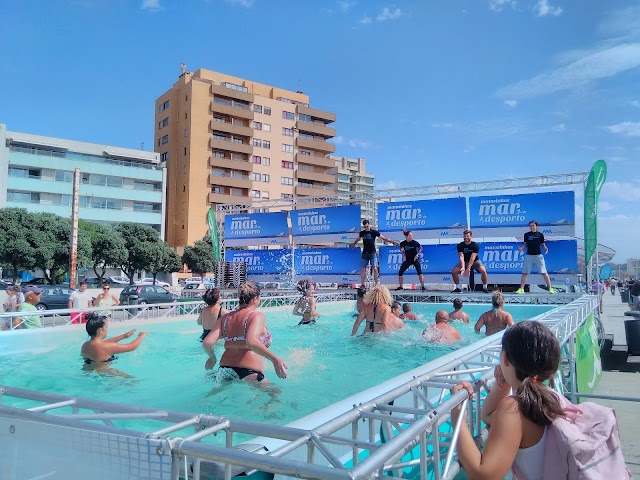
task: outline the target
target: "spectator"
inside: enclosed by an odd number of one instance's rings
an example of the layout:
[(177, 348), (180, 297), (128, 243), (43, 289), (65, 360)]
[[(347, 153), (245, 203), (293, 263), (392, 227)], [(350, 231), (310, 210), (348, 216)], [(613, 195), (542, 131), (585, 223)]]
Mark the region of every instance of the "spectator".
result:
[(450, 321), (458, 320), (468, 324), (470, 320), (469, 315), (465, 312), (462, 311), (463, 305), (463, 301), (459, 298), (454, 298), (453, 303), (454, 311), (449, 313), (449, 317)]
[(515, 324), (511, 315), (511, 314), (503, 310), (504, 303), (504, 298), (501, 291), (494, 291), (492, 295), (492, 309), (482, 314), (474, 327), (475, 332), (479, 333), (483, 325), (486, 327), (486, 336), (490, 336)]
[[(21, 303), (17, 311), (20, 312), (33, 312), (37, 311), (36, 305), (40, 302), (40, 297), (42, 290), (35, 286), (29, 285), (23, 289), (25, 301)], [(13, 329), (25, 329), (42, 328), (41, 320), (39, 315), (32, 315), (28, 316), (24, 316), (13, 318)]]
[(632, 285), (630, 290), (631, 310), (640, 310), (640, 279)]
[(93, 298), (91, 293), (87, 291), (87, 284), (84, 280), (79, 283), (79, 289), (74, 291), (69, 298), (68, 305), (68, 309), (81, 310), (77, 312), (71, 312), (71, 324), (86, 323), (86, 312), (82, 311), (93, 306)]
[(99, 308), (104, 308), (105, 310), (100, 314), (102, 315), (110, 317), (113, 313), (107, 308), (119, 305), (120, 303), (119, 299), (111, 293), (110, 288), (110, 283), (106, 282), (102, 286), (103, 292), (97, 296), (94, 302), (94, 305)]
[(11, 285), (6, 288), (6, 290), (8, 297), (3, 306), (5, 312), (16, 312), (21, 304), (25, 301), (24, 294), (21, 292), (19, 286)]
[(443, 310), (439, 310), (436, 314), (435, 319), (435, 324), (428, 327), (423, 331), (422, 335), (429, 343), (439, 343), (448, 344), (455, 343), (461, 340), (461, 334), (455, 327), (448, 325), (449, 319), (447, 312)]

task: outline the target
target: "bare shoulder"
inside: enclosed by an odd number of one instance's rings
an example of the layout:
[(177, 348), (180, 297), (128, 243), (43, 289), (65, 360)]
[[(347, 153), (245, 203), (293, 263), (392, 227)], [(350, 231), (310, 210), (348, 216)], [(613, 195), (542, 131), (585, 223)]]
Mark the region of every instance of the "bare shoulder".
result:
[(507, 396), (501, 400), (496, 408), (496, 412), (499, 412), (503, 414), (514, 415), (520, 415), (520, 408), (517, 399), (511, 396)]

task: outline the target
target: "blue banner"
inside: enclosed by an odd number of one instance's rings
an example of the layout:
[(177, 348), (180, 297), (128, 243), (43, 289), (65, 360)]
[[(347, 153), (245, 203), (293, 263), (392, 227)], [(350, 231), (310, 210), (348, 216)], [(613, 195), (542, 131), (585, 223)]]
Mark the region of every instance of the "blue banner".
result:
[(305, 277), (310, 277), (315, 280), (325, 280), (350, 281), (359, 278), (360, 262), (361, 254), (360, 249), (352, 248), (311, 248), (309, 249), (296, 249), (294, 253), (294, 269), (296, 276)]
[(466, 198), (460, 198), (442, 199), (384, 203), (377, 204), (378, 230), (388, 237), (398, 241), (404, 239), (401, 233), (404, 227), (413, 232), (415, 238), (438, 238), (452, 236), (461, 236), (467, 225), (466, 208)]
[(328, 242), (337, 241), (353, 241), (356, 235), (360, 230), (361, 210), (360, 205), (349, 205), (343, 206), (294, 210), (290, 211), (293, 236), (296, 244)]
[(247, 264), (247, 275), (250, 280), (258, 280), (262, 278), (277, 280), (281, 278), (290, 278), (291, 274), (291, 249), (271, 249), (269, 250), (225, 250), (225, 260), (229, 262), (243, 262)]
[(239, 214), (226, 214), (224, 220), (225, 246), (232, 246), (285, 245), (289, 243), (289, 229), (287, 221), (287, 212), (275, 212), (273, 213)]
[(470, 226), (475, 237), (497, 236), (514, 236), (520, 238), (528, 231), (529, 221), (536, 220), (539, 225), (539, 231), (546, 235), (563, 236), (575, 236), (575, 196), (573, 191), (551, 192), (544, 193), (469, 197)]

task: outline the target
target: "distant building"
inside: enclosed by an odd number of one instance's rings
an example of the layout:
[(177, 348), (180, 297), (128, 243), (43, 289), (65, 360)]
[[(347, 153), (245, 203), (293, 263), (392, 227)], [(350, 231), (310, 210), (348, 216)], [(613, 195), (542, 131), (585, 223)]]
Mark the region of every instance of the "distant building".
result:
[(640, 258), (629, 258), (631, 259), (627, 259), (626, 266), (627, 264), (627, 271), (629, 276), (633, 276), (635, 278), (640, 278)]
[(183, 247), (203, 238), (208, 230), (206, 215), (210, 207), (222, 203), (250, 203), (255, 200), (290, 198), (297, 196), (321, 196), (335, 193), (335, 176), (327, 171), (336, 165), (327, 155), (335, 151), (335, 145), (326, 141), (335, 136), (335, 129), (329, 125), (336, 120), (336, 114), (310, 107), (307, 95), (204, 69), (191, 73), (185, 69), (173, 86), (155, 101), (155, 149), (168, 166), (168, 181), (167, 242), (180, 252)]
[[(330, 155), (329, 158), (335, 162), (335, 167), (332, 171), (336, 176), (338, 193), (353, 193), (362, 192), (373, 195), (375, 176), (366, 171), (365, 158), (352, 158)], [(362, 219), (374, 220), (374, 204), (373, 197), (361, 203), (361, 215)]]
[(0, 124), (0, 207), (20, 207), (32, 212), (49, 212), (65, 217), (71, 217), (73, 170), (78, 166), (81, 174), (79, 218), (99, 224), (111, 224), (126, 221), (147, 225), (157, 230), (164, 239), (165, 172), (158, 153), (8, 131), (5, 124)]

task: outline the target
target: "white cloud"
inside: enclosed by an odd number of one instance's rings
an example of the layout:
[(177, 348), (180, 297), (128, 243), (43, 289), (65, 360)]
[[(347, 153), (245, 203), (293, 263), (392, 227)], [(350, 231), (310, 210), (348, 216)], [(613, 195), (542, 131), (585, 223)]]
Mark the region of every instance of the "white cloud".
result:
[(359, 3), (356, 1), (342, 0), (344, 1), (338, 1), (338, 7), (341, 13), (346, 14), (355, 6)]
[(514, 97), (518, 98), (539, 96), (549, 94), (568, 89), (574, 89), (590, 82), (605, 78), (611, 77), (623, 72), (634, 69), (640, 66), (640, 43), (628, 43), (607, 47), (601, 47), (586, 53), (580, 58), (549, 72), (538, 75), (530, 79), (521, 81), (498, 90), (498, 95), (504, 97)]
[(510, 108), (514, 108), (516, 107), (518, 103), (517, 100), (516, 100), (510, 99), (512, 100), (506, 100), (504, 101), (504, 105)]
[(376, 184), (376, 190), (381, 190), (394, 189), (399, 187), (399, 185), (397, 181), (393, 180), (388, 180), (388, 181)]
[(160, 4), (160, 0), (143, 0), (141, 5), (141, 9), (143, 10), (147, 10), (151, 12), (156, 12), (162, 9), (163, 8)]
[(562, 8), (553, 6), (549, 4), (548, 0), (539, 0), (537, 4), (535, 5), (534, 10), (536, 11), (537, 15), (541, 17), (546, 16), (558, 16), (563, 12)]
[(629, 7), (611, 11), (600, 24), (599, 29), (600, 34), (606, 37), (613, 37), (621, 39), (631, 39), (640, 37), (640, 5), (629, 6)]
[(621, 201), (626, 203), (634, 201), (640, 201), (640, 180), (628, 182), (606, 181), (603, 186), (602, 189), (601, 197), (606, 199), (608, 201)]
[(240, 6), (246, 8), (251, 8), (255, 2), (255, 0), (225, 0), (225, 2), (231, 5), (236, 6)]
[(381, 12), (377, 15), (376, 20), (378, 22), (383, 22), (388, 21), (395, 20), (403, 16), (403, 13), (400, 8), (395, 7), (387, 8), (389, 7), (384, 7)]
[(640, 137), (640, 122), (624, 122), (614, 125), (610, 125), (605, 127), (608, 131), (612, 133), (630, 137)]
[(564, 132), (566, 131), (566, 127), (565, 123), (560, 123), (560, 124), (553, 126), (552, 129), (555, 132)]
[(454, 124), (450, 122), (444, 122), (440, 123), (434, 123), (430, 125), (434, 128), (453, 128)]
[(345, 139), (341, 136), (336, 136), (329, 140), (330, 143), (333, 143), (337, 145), (343, 144)]
[(489, 8), (494, 11), (498, 12), (502, 11), (505, 7), (510, 6), (514, 6), (515, 4), (515, 0), (490, 0), (489, 3)]
[(357, 22), (360, 24), (366, 25), (372, 23), (372, 21), (371, 17), (365, 15)]
[(640, 108), (640, 101), (636, 100), (634, 100), (630, 102), (631, 106)]
[(368, 141), (355, 138), (351, 139), (346, 138), (342, 136), (337, 136), (329, 140), (331, 144), (332, 143), (338, 145), (344, 145), (353, 148), (365, 149), (370, 148), (373, 144)]

